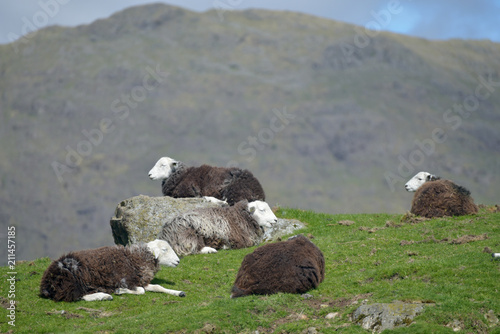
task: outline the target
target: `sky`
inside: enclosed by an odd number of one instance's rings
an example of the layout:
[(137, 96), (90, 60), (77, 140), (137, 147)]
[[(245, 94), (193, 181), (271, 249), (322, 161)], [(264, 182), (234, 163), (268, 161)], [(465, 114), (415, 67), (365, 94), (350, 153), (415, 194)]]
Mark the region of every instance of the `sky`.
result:
[(252, 8), (295, 11), (367, 27), (435, 40), (444, 40), (453, 38), (468, 39), (488, 39), (495, 42), (500, 42), (500, 0), (326, 0), (305, 0), (301, 1), (285, 0), (198, 0), (181, 1), (113, 0), (5, 0), (0, 3), (0, 44), (8, 43), (33, 30), (52, 25), (73, 26), (91, 23), (98, 19), (106, 18), (119, 11), (129, 7), (155, 2), (162, 2), (201, 12), (214, 8), (217, 14), (223, 17), (233, 10), (241, 10)]

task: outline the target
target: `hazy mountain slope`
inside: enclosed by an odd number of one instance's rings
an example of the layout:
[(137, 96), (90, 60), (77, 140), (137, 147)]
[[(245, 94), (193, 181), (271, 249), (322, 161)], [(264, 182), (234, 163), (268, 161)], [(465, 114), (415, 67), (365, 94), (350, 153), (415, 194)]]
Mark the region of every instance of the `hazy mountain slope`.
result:
[[(160, 195), (160, 184), (149, 180), (146, 174), (160, 156), (167, 155), (190, 164), (238, 165), (251, 170), (263, 183), (269, 203), (327, 212), (403, 212), (409, 209), (412, 194), (404, 192), (403, 181), (422, 169), (453, 179), (470, 189), (477, 203), (498, 203), (500, 160), (500, 45), (486, 41), (459, 41), (434, 42), (386, 33), (375, 33), (362, 44), (360, 28), (298, 13), (255, 10), (225, 13), (222, 22), (215, 10), (201, 14), (165, 5), (151, 5), (127, 9), (109, 18), (75, 28), (49, 27), (12, 44), (0, 46), (0, 186), (0, 219), (3, 232), (11, 224), (18, 226), (19, 259), (46, 255), (55, 256), (64, 251), (113, 243), (108, 222), (118, 201), (137, 194)], [(423, 142), (427, 153), (419, 151)]]

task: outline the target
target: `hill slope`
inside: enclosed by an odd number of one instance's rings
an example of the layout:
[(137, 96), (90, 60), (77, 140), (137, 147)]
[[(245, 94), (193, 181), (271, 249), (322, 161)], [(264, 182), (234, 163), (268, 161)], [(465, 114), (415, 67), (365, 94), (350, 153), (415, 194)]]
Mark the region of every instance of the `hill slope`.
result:
[(350, 212), (403, 212), (409, 209), (412, 194), (404, 192), (403, 181), (422, 169), (453, 179), (470, 189), (477, 203), (497, 202), (500, 165), (500, 57), (500, 45), (486, 41), (460, 41), (432, 42), (389, 33), (371, 33), (372, 37), (363, 39), (358, 27), (297, 13), (254, 10), (226, 13), (222, 22), (215, 11), (197, 13), (170, 6), (157, 4), (127, 9), (106, 19), (75, 28), (49, 27), (12, 44), (0, 46), (0, 187), (0, 224), (18, 226), (19, 244), (26, 245), (18, 253), (20, 260), (42, 255), (55, 256), (66, 250), (113, 243), (108, 222), (118, 201), (139, 194), (160, 195), (160, 184), (149, 180), (146, 174), (160, 156), (167, 155), (190, 164), (238, 165), (251, 170), (263, 183), (269, 203), (333, 213)]
[[(357, 323), (352, 323), (351, 314), (363, 304), (388, 303), (396, 301), (426, 304), (424, 311), (409, 327), (385, 332), (394, 333), (452, 333), (452, 328), (458, 328), (464, 333), (498, 333), (500, 329), (499, 318), (500, 300), (491, 296), (498, 296), (498, 282), (500, 274), (500, 260), (493, 261), (488, 251), (497, 252), (500, 246), (498, 207), (481, 208), (479, 215), (422, 220), (406, 215), (372, 214), (346, 214), (330, 215), (295, 209), (282, 208), (276, 213), (280, 217), (300, 220), (308, 225), (301, 233), (311, 238), (325, 256), (325, 279), (317, 288), (309, 291), (310, 299), (297, 294), (278, 294), (230, 299), (230, 291), (244, 256), (257, 247), (221, 251), (215, 254), (198, 254), (184, 257), (176, 268), (162, 268), (155, 276), (153, 283), (186, 292), (185, 298), (150, 292), (140, 295), (114, 295), (113, 301), (95, 302), (78, 301), (73, 303), (57, 302), (39, 297), (40, 280), (51, 260), (47, 258), (16, 264), (15, 285), (7, 279), (13, 278), (9, 267), (0, 267), (0, 275), (10, 287), (0, 291), (0, 332), (5, 333), (12, 329), (9, 306), (14, 297), (7, 290), (15, 289), (15, 333), (67, 333), (71, 327), (71, 333), (204, 333), (208, 332), (217, 333), (306, 333), (311, 326), (321, 333), (369, 333)], [(338, 313), (333, 319), (325, 317), (332, 313)]]

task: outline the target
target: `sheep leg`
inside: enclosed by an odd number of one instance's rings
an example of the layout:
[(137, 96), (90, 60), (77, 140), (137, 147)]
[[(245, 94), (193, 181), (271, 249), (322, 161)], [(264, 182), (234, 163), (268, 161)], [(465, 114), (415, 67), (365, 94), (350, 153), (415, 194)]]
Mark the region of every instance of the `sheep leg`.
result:
[(143, 294), (145, 293), (145, 289), (141, 287), (136, 287), (136, 289), (134, 290), (129, 289), (125, 288), (120, 288), (116, 289), (115, 294), (135, 294), (140, 295), (138, 294)]
[(206, 201), (221, 205), (222, 206), (227, 205), (227, 202), (222, 200), (220, 200), (214, 197), (210, 196), (205, 196), (203, 197)]
[(205, 246), (207, 247), (203, 247), (200, 251), (201, 255), (202, 254), (217, 253), (217, 250), (211, 247)]
[(82, 299), (86, 301), (98, 301), (109, 300), (113, 300), (113, 297), (110, 295), (106, 293), (100, 292), (96, 292), (98, 293), (94, 293), (83, 296)]
[(144, 287), (145, 291), (158, 292), (165, 293), (181, 297), (185, 297), (185, 293), (182, 291), (167, 289), (159, 285), (155, 284), (150, 284)]

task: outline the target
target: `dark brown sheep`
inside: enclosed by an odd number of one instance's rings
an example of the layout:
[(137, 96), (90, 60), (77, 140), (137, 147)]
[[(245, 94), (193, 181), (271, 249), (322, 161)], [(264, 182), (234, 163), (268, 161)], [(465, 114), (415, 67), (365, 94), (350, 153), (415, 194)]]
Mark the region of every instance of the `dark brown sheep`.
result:
[(162, 192), (164, 196), (170, 196), (175, 198), (208, 196), (227, 201), (230, 206), (242, 200), (246, 200), (250, 202), (258, 200), (265, 201), (265, 193), (260, 183), (253, 175), (250, 171), (237, 168), (213, 167), (215, 166), (204, 165), (197, 167), (188, 167), (183, 163), (167, 157), (162, 157), (149, 172), (149, 177), (154, 180), (162, 180)]
[(156, 240), (144, 245), (133, 245), (129, 247), (117, 246), (111, 246), (73, 252), (67, 254), (52, 262), (43, 275), (40, 286), (40, 296), (54, 300), (70, 302), (82, 299), (89, 301), (100, 300), (111, 300), (111, 293), (131, 293), (140, 294), (146, 291), (152, 291), (168, 293), (183, 297), (185, 292), (166, 289), (158, 285), (150, 284), (156, 272), (160, 269), (160, 265), (175, 266), (179, 263), (179, 259), (167, 242), (160, 240)]
[(468, 190), (463, 187), (457, 185), (449, 180), (442, 180), (438, 179), (434, 181), (428, 181), (424, 183), (417, 189), (413, 198), (410, 212), (416, 215), (430, 218), (448, 216), (456, 216), (474, 214), (478, 212), (478, 208), (475, 204)]
[(316, 288), (323, 281), (325, 272), (325, 261), (322, 252), (308, 239), (302, 235), (300, 235), (283, 242), (279, 242), (262, 246), (258, 248), (252, 253), (246, 255), (237, 274), (234, 285), (231, 291), (231, 298), (246, 296), (252, 294), (272, 294), (280, 292), (289, 293), (304, 293), (311, 289)]

